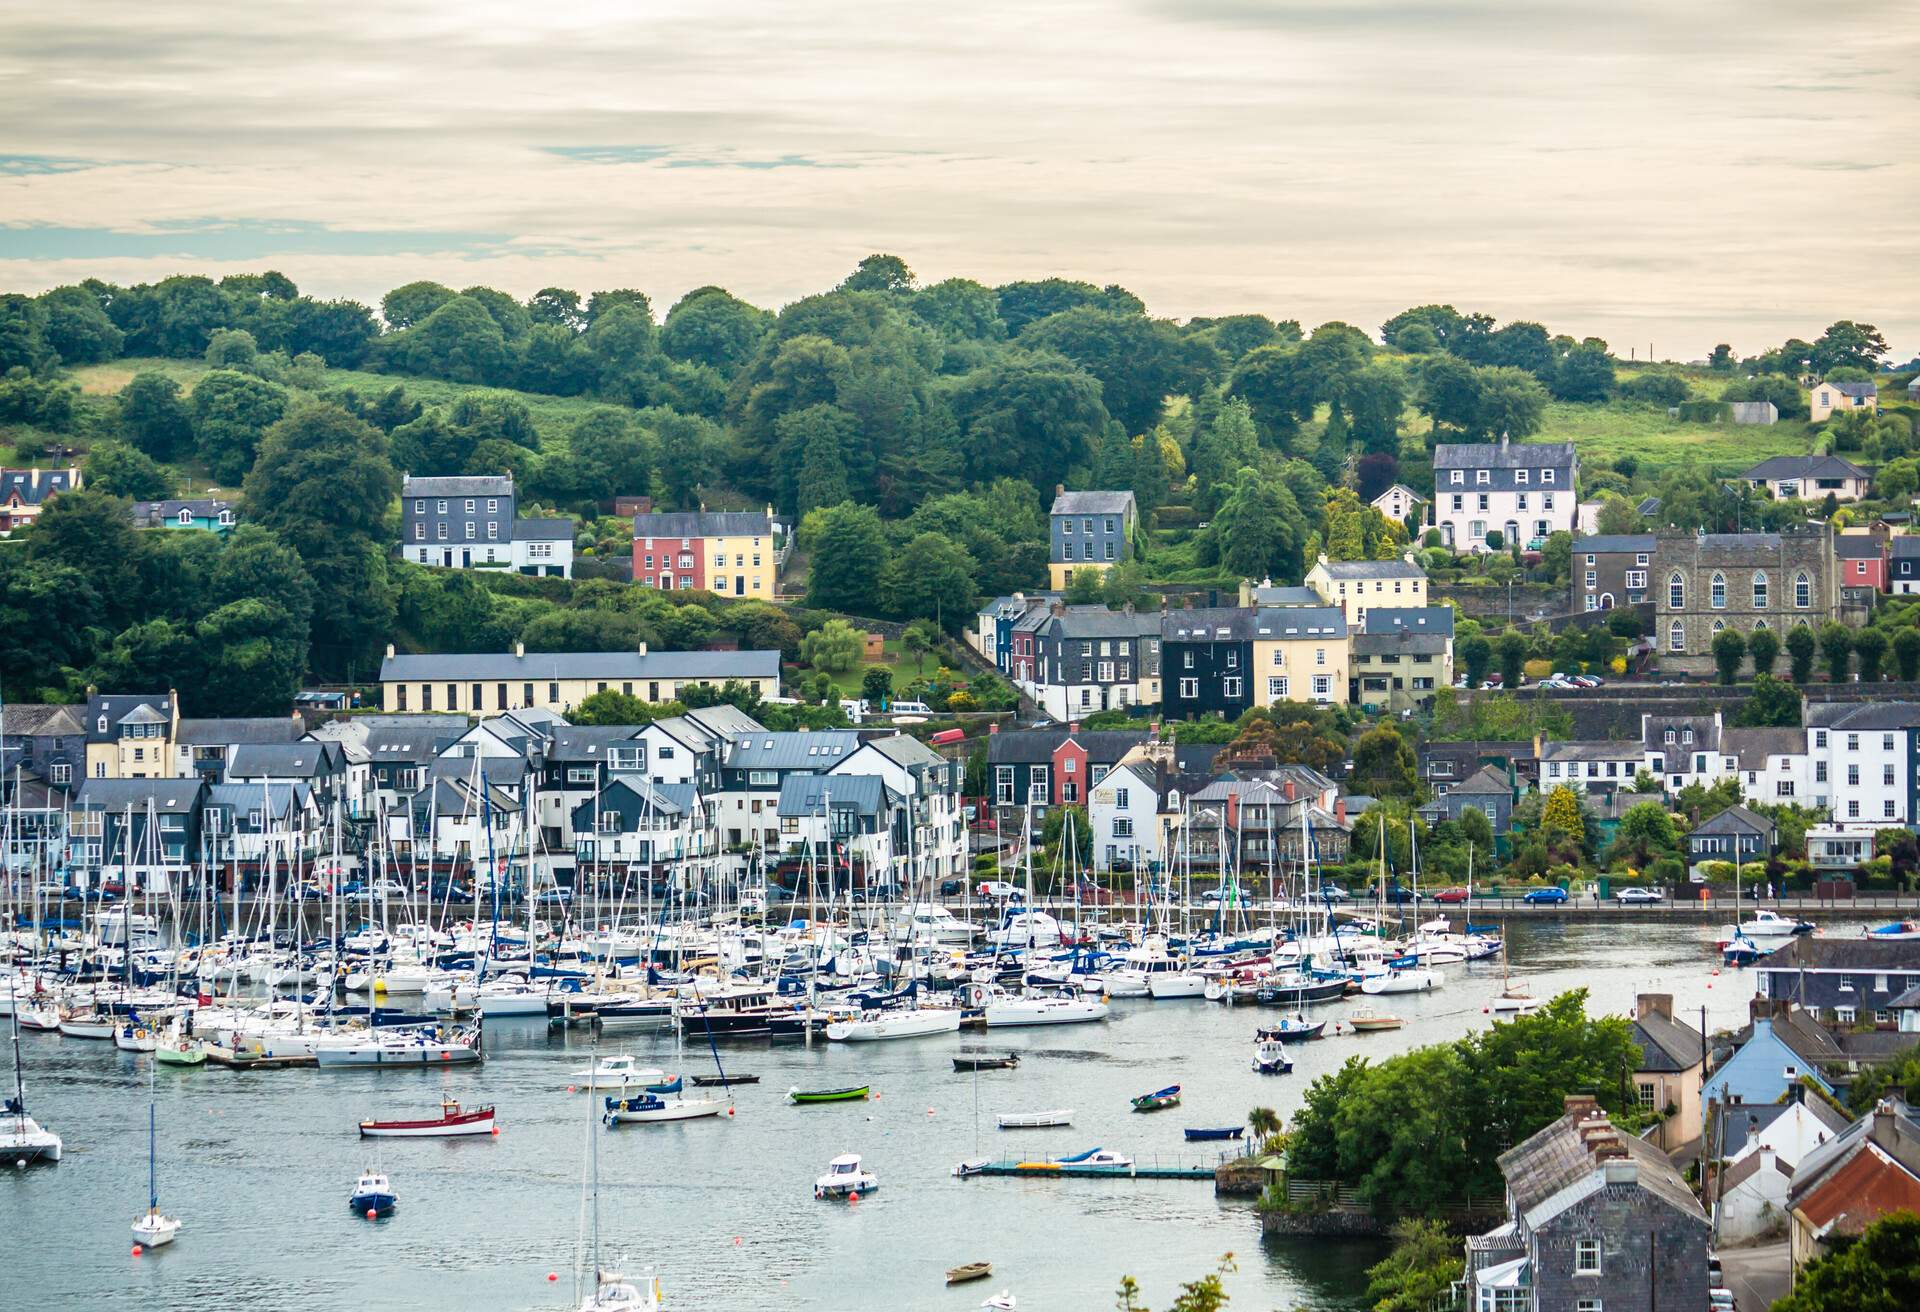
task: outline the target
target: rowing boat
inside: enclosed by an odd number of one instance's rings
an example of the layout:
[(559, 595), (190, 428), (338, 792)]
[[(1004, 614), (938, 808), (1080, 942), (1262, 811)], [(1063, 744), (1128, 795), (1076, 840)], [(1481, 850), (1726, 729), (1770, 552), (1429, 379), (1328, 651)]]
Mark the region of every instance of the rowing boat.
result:
[(991, 1262), (971, 1262), (947, 1270), (945, 1280), (948, 1285), (964, 1283), (989, 1277), (992, 1271)]
[(1045, 1128), (1067, 1126), (1071, 1124), (1073, 1113), (1071, 1109), (1054, 1109), (1031, 1112), (1001, 1113), (997, 1118), (997, 1124), (1000, 1129)]
[(1174, 1085), (1155, 1092), (1137, 1097), (1131, 1100), (1132, 1109), (1137, 1112), (1151, 1112), (1167, 1109), (1179, 1105), (1182, 1086)]
[(789, 1089), (788, 1098), (792, 1104), (806, 1105), (865, 1100), (869, 1098), (870, 1086), (862, 1086), (826, 1090), (804, 1091), (796, 1087)]

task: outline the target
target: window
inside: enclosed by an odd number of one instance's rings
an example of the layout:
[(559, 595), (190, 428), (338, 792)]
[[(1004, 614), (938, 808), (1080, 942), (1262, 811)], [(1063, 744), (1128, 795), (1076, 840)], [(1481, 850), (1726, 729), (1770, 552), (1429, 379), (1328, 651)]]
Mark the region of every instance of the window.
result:
[(1597, 587), (1597, 570), (1586, 570), (1584, 577), (1584, 587), (1590, 590)]
[(1769, 597), (1768, 577), (1764, 571), (1757, 571), (1753, 576), (1752, 584), (1753, 588), (1753, 608), (1757, 610), (1768, 609)]
[(1651, 1110), (1655, 1107), (1656, 1095), (1655, 1085), (1650, 1081), (1639, 1083), (1636, 1087), (1636, 1095), (1639, 1106), (1644, 1109)]
[(1847, 782), (1850, 787), (1859, 787), (1860, 779), (1859, 765), (1850, 763), (1847, 767)]
[(1490, 471), (1485, 469), (1476, 470), (1476, 485), (1488, 485), (1490, 482)]
[(1576, 1241), (1574, 1270), (1576, 1274), (1600, 1274), (1602, 1270), (1601, 1242), (1594, 1238), (1583, 1238)]
[(1268, 694), (1271, 699), (1287, 699), (1288, 679), (1282, 675), (1277, 677), (1271, 677), (1267, 680), (1268, 688)]
[(1602, 1300), (1598, 1298), (1583, 1298), (1576, 1301), (1576, 1312), (1602, 1312)]
[(1515, 480), (1518, 485), (1526, 485), (1529, 481), (1529, 471), (1525, 469), (1517, 469), (1515, 472)]
[(1011, 804), (1014, 800), (1014, 771), (1012, 766), (996, 766), (995, 771), (995, 803), (1002, 805)]
[(1478, 495), (1477, 500), (1477, 509), (1482, 512), (1487, 512), (1490, 508), (1490, 498), (1488, 494), (1483, 493)]
[(1193, 699), (1198, 697), (1198, 680), (1191, 678), (1182, 678), (1179, 682), (1179, 696), (1184, 699)]
[[(1892, 734), (1883, 734), (1881, 741), (1881, 750), (1884, 752), (1892, 752), (1894, 749), (1894, 739)], [(1886, 782), (1892, 783), (1891, 775)]]
[(1330, 695), (1331, 683), (1331, 676), (1325, 675), (1314, 675), (1312, 681), (1313, 696), (1317, 700), (1324, 700)]
[(1062, 521), (1062, 530), (1064, 535), (1072, 535), (1074, 532), (1074, 521), (1070, 518), (1064, 518)]
[(448, 540), (448, 525), (443, 521), (436, 523), (436, 536), (437, 540), (442, 541)]
[(1883, 801), (1883, 818), (1891, 819), (1895, 818), (1896, 809), (1895, 802), (1891, 799), (1887, 799)]
[(1685, 588), (1683, 576), (1676, 570), (1668, 579), (1668, 609), (1675, 611), (1681, 611), (1685, 609)]
[(1643, 570), (1630, 570), (1625, 572), (1625, 584), (1628, 589), (1644, 589), (1647, 585), (1647, 573)]
[(1895, 768), (1891, 763), (1883, 765), (1883, 775), (1882, 782), (1884, 787), (1892, 787), (1895, 782)]
[(1818, 749), (1825, 750), (1828, 745), (1828, 734), (1825, 729), (1815, 730), (1814, 737), (1814, 746)]
[(1326, 666), (1326, 649), (1322, 648), (1316, 648), (1315, 657), (1315, 662), (1316, 666)]
[(1451, 475), (1450, 484), (1457, 486), (1462, 484), (1464, 480), (1464, 473), (1460, 470), (1452, 470)]
[(1794, 586), (1794, 603), (1796, 608), (1805, 609), (1811, 606), (1811, 591), (1810, 576), (1803, 571), (1796, 575)]
[(1671, 652), (1679, 653), (1685, 651), (1685, 640), (1683, 624), (1677, 620), (1670, 625), (1668, 646)]
[(1223, 694), (1226, 698), (1233, 699), (1239, 698), (1242, 694), (1242, 679), (1238, 677), (1228, 677), (1223, 679)]
[(59, 763), (51, 766), (49, 776), (52, 783), (62, 785), (69, 783), (72, 775), (71, 764)]
[(1716, 572), (1711, 576), (1710, 585), (1710, 608), (1715, 609), (1726, 609), (1726, 580), (1724, 574)]
[(436, 512), (443, 515), (447, 513), (449, 508), (449, 502), (445, 499), (440, 499), (437, 501)]

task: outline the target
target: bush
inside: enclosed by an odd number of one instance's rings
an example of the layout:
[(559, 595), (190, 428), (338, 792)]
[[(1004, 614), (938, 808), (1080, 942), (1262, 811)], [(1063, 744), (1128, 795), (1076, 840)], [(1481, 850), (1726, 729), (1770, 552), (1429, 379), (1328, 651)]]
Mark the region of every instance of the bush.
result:
[(1683, 402), (1676, 406), (1678, 420), (1685, 423), (1714, 424), (1729, 422), (1731, 418), (1731, 405), (1720, 401), (1697, 400)]
[(1683, 862), (1678, 857), (1663, 857), (1655, 861), (1648, 867), (1647, 874), (1650, 880), (1662, 884), (1673, 884), (1685, 877), (1685, 868)]

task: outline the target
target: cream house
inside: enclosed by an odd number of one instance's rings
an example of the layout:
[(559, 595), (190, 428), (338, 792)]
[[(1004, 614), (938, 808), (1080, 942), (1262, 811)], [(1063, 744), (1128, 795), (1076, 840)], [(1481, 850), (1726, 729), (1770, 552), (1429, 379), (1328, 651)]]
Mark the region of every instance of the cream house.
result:
[(1396, 523), (1404, 523), (1417, 510), (1424, 511), (1427, 501), (1405, 485), (1396, 483), (1371, 501), (1371, 506)]
[(1252, 626), (1252, 693), (1255, 706), (1270, 706), (1280, 702), (1345, 703), (1348, 699), (1351, 659), (1347, 620), (1337, 607), (1314, 608), (1268, 608), (1255, 611)]
[(776, 651), (649, 652), (643, 642), (636, 651), (589, 653), (529, 653), (518, 643), (512, 653), (400, 654), (389, 644), (381, 671), (383, 709), (389, 713), (456, 712), (481, 717), (533, 708), (565, 715), (594, 693), (613, 690), (653, 703), (677, 700), (688, 687), (703, 683), (717, 688), (732, 679), (755, 687), (764, 698), (780, 695), (780, 654)]
[(86, 711), (86, 775), (90, 778), (132, 779), (143, 778), (159, 779), (177, 777), (174, 748), (179, 726), (178, 697), (171, 691), (164, 694), (89, 694)]
[(1810, 388), (1810, 421), (1817, 423), (1829, 419), (1833, 414), (1861, 410), (1877, 412), (1877, 388), (1871, 382), (1832, 382), (1823, 380)]
[(1391, 560), (1361, 561), (1331, 561), (1323, 553), (1306, 575), (1304, 582), (1317, 593), (1327, 605), (1339, 608), (1350, 625), (1364, 624), (1367, 609), (1371, 607), (1420, 608), (1427, 606), (1428, 582), (1425, 573), (1413, 563), (1410, 551), (1405, 557)]

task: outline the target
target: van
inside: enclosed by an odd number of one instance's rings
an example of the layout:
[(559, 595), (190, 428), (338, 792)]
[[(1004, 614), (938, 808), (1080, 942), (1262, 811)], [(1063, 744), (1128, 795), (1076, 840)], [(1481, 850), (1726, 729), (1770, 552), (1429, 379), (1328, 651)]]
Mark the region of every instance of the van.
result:
[(895, 714), (911, 714), (926, 715), (931, 713), (931, 708), (923, 701), (897, 700), (890, 703), (889, 710)]
[(843, 699), (839, 700), (839, 706), (850, 723), (857, 725), (862, 723), (865, 717), (871, 714), (871, 706), (867, 699), (862, 698), (854, 699)]

